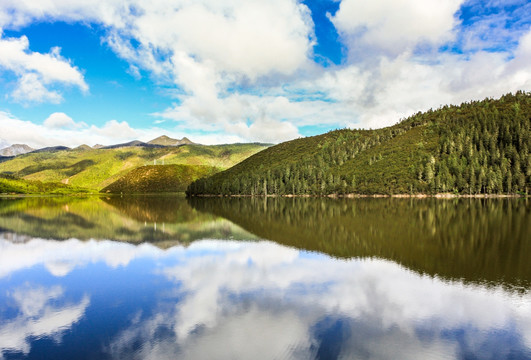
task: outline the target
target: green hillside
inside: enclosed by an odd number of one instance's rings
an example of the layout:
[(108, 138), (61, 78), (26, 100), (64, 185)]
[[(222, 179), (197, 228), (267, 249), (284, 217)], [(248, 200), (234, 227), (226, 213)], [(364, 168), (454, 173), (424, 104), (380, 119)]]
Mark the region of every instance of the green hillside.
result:
[(136, 168), (103, 189), (101, 192), (130, 194), (153, 193), (178, 192), (184, 192), (190, 183), (200, 178), (211, 175), (219, 171), (217, 168), (209, 166), (193, 165), (177, 165), (152, 165)]
[(268, 195), (272, 194), (319, 195), (356, 193), (361, 194), (439, 193), (446, 192), (465, 194), (502, 193), (528, 193), (531, 186), (531, 93), (518, 92), (506, 95), (497, 100), (490, 99), (453, 106), (445, 106), (437, 110), (416, 114), (391, 127), (375, 130), (337, 130), (322, 135), (294, 140), (277, 145), (254, 155), (226, 171), (192, 183), (187, 191), (189, 195), (217, 194), (230, 195)]
[(107, 149), (78, 148), (70, 150), (36, 152), (18, 156), (10, 160), (0, 163), (0, 174), (6, 174), (29, 180), (36, 180), (44, 182), (61, 182), (65, 184), (97, 190), (102, 189), (137, 167), (158, 164), (165, 164), (206, 165), (226, 169), (261, 150), (265, 149), (268, 145), (256, 144), (237, 144), (208, 146), (202, 145), (190, 145), (154, 148), (140, 147), (126, 147)]
[(47, 182), (35, 181), (20, 179), (10, 176), (0, 176), (0, 194), (52, 194), (61, 195), (72, 194), (87, 193), (90, 191), (84, 188), (76, 187), (56, 182)]

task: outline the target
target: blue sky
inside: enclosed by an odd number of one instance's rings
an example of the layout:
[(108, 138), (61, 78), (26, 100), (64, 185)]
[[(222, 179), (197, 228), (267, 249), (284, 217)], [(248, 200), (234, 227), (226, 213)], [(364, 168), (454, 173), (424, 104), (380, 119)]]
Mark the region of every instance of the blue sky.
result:
[(527, 1), (391, 0), (359, 1), (295, 0), (198, 0), (193, 2), (176, 0), (133, 0), (126, 3), (116, 0), (95, 0), (89, 4), (80, 0), (56, 0), (41, 4), (28, 0), (5, 0), (0, 5), (0, 146), (24, 142), (35, 147), (62, 144), (69, 146), (117, 143), (134, 139), (148, 140), (162, 134), (180, 138), (186, 136), (203, 144), (251, 141), (278, 142), (340, 128), (375, 128), (390, 125), (409, 114), (446, 104), (497, 96), (510, 91), (531, 90), (531, 5)]

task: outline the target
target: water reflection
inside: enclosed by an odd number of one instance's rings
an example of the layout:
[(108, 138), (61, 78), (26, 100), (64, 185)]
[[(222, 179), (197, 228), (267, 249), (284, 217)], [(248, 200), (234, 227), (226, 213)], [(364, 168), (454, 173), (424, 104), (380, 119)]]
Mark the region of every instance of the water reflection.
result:
[(0, 261), (0, 288), (4, 290), (0, 315), (2, 341), (0, 346), (6, 358), (12, 355), (39, 358), (43, 351), (61, 354), (71, 351), (80, 345), (80, 338), (100, 346), (86, 349), (75, 358), (156, 359), (183, 358), (359, 358), (363, 359), (460, 358), (528, 358), (531, 354), (531, 298), (528, 292), (516, 293), (502, 289), (447, 281), (418, 274), (389, 261), (374, 259), (341, 260), (268, 242), (198, 241), (185, 248), (179, 246), (164, 250), (149, 244), (138, 246), (124, 243), (33, 240), (17, 244), (1, 240), (2, 251), (15, 256), (14, 247), (21, 254), (31, 247), (45, 249), (42, 256), (54, 262), (69, 259), (69, 271), (57, 273), (37, 258), (16, 269)]
[(233, 198), (227, 199), (213, 198), (201, 199), (193, 198), (190, 203), (195, 209), (228, 219), (260, 237), (301, 249), (321, 252), (342, 258), (361, 257), (376, 257), (392, 260), (418, 272), (453, 279), (507, 285), (515, 288), (531, 286), (531, 266), (529, 262), (531, 251), (531, 201), (518, 199), (343, 199), (270, 198), (266, 199)]
[(14, 317), (8, 316), (1, 316), (0, 333), (0, 349), (6, 353), (13, 352), (28, 355), (31, 349), (31, 339), (50, 338), (59, 344), (63, 334), (82, 318), (90, 302), (88, 297), (84, 297), (78, 302), (70, 304), (64, 302), (64, 289), (60, 286), (45, 288), (39, 285), (31, 286), (27, 283), (9, 291), (6, 295), (10, 301), (5, 304), (9, 307), (4, 309), (3, 314), (11, 312), (17, 313)]
[(99, 199), (38, 198), (0, 201), (0, 359), (71, 359), (153, 359), (244, 358), (329, 359), (344, 358), (373, 359), (531, 359), (531, 307), (530, 266), (527, 261), (530, 251), (530, 203), (511, 200), (438, 200), (368, 199), (345, 200), (319, 199), (239, 199), (115, 198)]
[(14, 233), (20, 241), (23, 235), (48, 239), (67, 239), (74, 238), (82, 240), (97, 239), (106, 239), (139, 243), (147, 241), (157, 243), (161, 248), (205, 238), (228, 239), (253, 239), (253, 236), (221, 217), (201, 212), (191, 208), (183, 197), (173, 196), (159, 197), (155, 196), (121, 197), (97, 197), (81, 198), (59, 197), (46, 197), (7, 199), (0, 199), (0, 231)]

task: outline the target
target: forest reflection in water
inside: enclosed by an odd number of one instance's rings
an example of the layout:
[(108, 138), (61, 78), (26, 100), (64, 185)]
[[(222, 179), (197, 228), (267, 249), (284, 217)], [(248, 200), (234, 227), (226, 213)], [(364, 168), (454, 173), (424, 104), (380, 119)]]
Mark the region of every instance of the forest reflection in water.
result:
[(31, 198), (0, 201), (0, 359), (76, 358), (80, 359), (213, 358), (240, 359), (252, 358), (321, 359), (353, 358), (366, 359), (531, 359), (530, 243), (530, 206), (526, 199), (318, 199), (254, 198), (111, 197), (107, 198)]
[(527, 288), (531, 285), (531, 267), (528, 260), (531, 248), (531, 202), (526, 199), (397, 199), (259, 198), (186, 198), (174, 196), (134, 196), (130, 197), (78, 198), (27, 198), (12, 200), (0, 200), (0, 230), (21, 235), (53, 239), (106, 239), (138, 243), (151, 242), (163, 247), (205, 239), (265, 239), (304, 250), (315, 251), (342, 258), (373, 257), (391, 260), (418, 272), (441, 277)]
[(482, 281), (527, 287), (531, 284), (531, 267), (528, 260), (531, 249), (531, 202), (526, 199), (421, 199), (372, 198), (350, 199), (303, 198), (193, 198), (190, 203), (195, 209), (223, 217), (260, 237), (286, 245), (345, 258), (358, 257), (374, 257), (388, 259), (420, 272), (449, 278)]

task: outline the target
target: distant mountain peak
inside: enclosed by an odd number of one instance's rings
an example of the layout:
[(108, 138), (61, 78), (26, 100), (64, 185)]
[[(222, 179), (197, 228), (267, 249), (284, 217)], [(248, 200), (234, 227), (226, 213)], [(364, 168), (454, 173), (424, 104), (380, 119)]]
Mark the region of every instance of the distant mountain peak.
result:
[(15, 156), (27, 153), (33, 151), (34, 149), (29, 146), (25, 144), (14, 144), (12, 145), (0, 150), (0, 156)]
[(92, 146), (91, 148), (89, 145), (83, 144), (75, 148), (75, 150), (84, 150), (84, 151), (88, 150), (92, 150)]
[(193, 142), (186, 137), (184, 137), (180, 140), (171, 138), (165, 135), (162, 135), (148, 142), (148, 144), (160, 145), (165, 146), (178, 146), (185, 145), (194, 144)]

